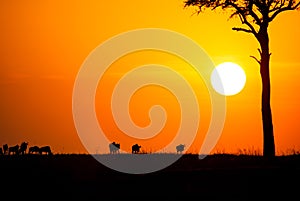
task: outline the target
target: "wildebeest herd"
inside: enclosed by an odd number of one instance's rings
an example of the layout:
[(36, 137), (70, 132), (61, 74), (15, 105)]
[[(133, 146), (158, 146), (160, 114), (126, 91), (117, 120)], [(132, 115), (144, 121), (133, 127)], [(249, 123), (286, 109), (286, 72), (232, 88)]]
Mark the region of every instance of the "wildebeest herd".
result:
[[(50, 146), (42, 146), (40, 147), (35, 145), (28, 148), (28, 142), (22, 142), (21, 145), (17, 144), (13, 146), (9, 146), (5, 144), (1, 147), (0, 148), (0, 155), (18, 155), (33, 154), (37, 154), (41, 155), (45, 154), (47, 155), (51, 155), (53, 154), (51, 150)], [(120, 143), (113, 142), (109, 144), (109, 148), (110, 154), (115, 154), (120, 153)], [(131, 152), (132, 154), (136, 154), (140, 153), (141, 149), (141, 145), (135, 144), (131, 146)], [(181, 144), (177, 146), (176, 145), (176, 149), (177, 153), (181, 153), (184, 151), (185, 145)]]
[[(120, 143), (113, 142), (109, 144), (109, 146), (110, 154), (113, 154), (120, 153)], [(137, 144), (136, 144), (132, 146), (132, 153), (135, 154), (139, 153), (140, 151), (141, 146)]]
[[(17, 144), (13, 146), (8, 146), (8, 144), (4, 144), (1, 148), (0, 146), (0, 155), (18, 155), (33, 154), (37, 154), (44, 155), (42, 154), (51, 155), (53, 154), (51, 150), (50, 146), (40, 146), (42, 147), (36, 146), (32, 146), (28, 148), (28, 143), (29, 142), (23, 142), (19, 145), (20, 144)], [(28, 149), (28, 152), (27, 150)]]
[[(120, 152), (120, 143), (113, 142), (109, 144), (110, 155), (111, 154), (121, 153)], [(135, 144), (133, 146), (132, 144), (131, 150), (132, 154), (136, 154), (140, 153), (141, 145)], [(184, 144), (180, 144), (176, 146), (176, 151), (179, 155), (180, 154), (184, 151), (185, 147), (185, 145)]]

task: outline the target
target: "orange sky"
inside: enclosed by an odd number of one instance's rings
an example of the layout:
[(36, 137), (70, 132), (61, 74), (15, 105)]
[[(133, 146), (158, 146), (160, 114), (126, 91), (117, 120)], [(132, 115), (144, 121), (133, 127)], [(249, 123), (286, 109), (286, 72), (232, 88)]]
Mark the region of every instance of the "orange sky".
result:
[[(93, 49), (106, 40), (122, 32), (140, 28), (165, 28), (184, 34), (198, 43), (210, 56), (215, 64), (228, 61), (234, 62), (243, 67), (247, 76), (246, 86), (241, 93), (227, 98), (227, 115), (222, 135), (214, 151), (235, 152), (239, 149), (262, 150), (262, 134), (260, 106), (261, 90), (261, 83), (258, 64), (248, 56), (257, 54), (258, 44), (251, 34), (231, 31), (231, 27), (239, 25), (239, 21), (235, 19), (228, 20), (228, 14), (219, 12), (207, 12), (197, 16), (192, 14), (194, 9), (183, 9), (182, 0), (148, 1), (101, 1), (97, 0), (83, 1), (41, 1), (23, 0), (18, 2), (0, 1), (0, 18), (1, 22), (0, 43), (0, 91), (1, 95), (0, 104), (1, 109), (0, 120), (0, 143), (12, 145), (26, 141), (31, 145), (50, 145), (55, 153), (85, 153), (86, 151), (78, 136), (74, 125), (72, 113), (72, 93), (74, 81), (83, 62)], [(290, 149), (300, 149), (299, 125), (300, 113), (299, 96), (300, 59), (299, 55), (300, 11), (289, 11), (278, 16), (270, 26), (271, 68), (271, 100), (276, 148), (277, 153), (285, 152)], [(145, 126), (149, 122), (145, 115), (152, 104), (161, 103), (170, 114), (164, 133), (145, 143), (145, 150), (150, 151), (164, 146), (172, 137), (171, 133), (177, 130), (179, 118), (176, 100), (166, 90), (145, 88), (134, 96), (130, 105), (133, 119), (138, 125)], [(99, 94), (103, 92), (108, 98), (115, 81), (120, 78), (124, 70), (148, 63), (159, 63), (172, 66), (179, 69), (185, 65), (177, 58), (155, 52), (142, 52), (130, 56), (114, 63), (103, 81), (106, 89), (99, 88), (96, 98), (100, 124), (108, 131), (115, 131), (113, 123), (109, 116), (109, 109), (102, 104)], [(198, 150), (209, 123), (209, 100), (203, 99), (199, 104), (201, 115), (201, 121), (198, 137), (190, 151)], [(202, 87), (201, 81), (196, 82), (192, 73), (186, 76), (195, 88)], [(99, 114), (102, 109), (106, 112), (105, 118)], [(123, 143), (129, 146), (131, 140)], [(145, 98), (144, 94), (155, 98)], [(108, 105), (108, 100), (102, 101)], [(116, 139), (109, 135), (112, 140)], [(200, 92), (196, 90), (199, 97)]]

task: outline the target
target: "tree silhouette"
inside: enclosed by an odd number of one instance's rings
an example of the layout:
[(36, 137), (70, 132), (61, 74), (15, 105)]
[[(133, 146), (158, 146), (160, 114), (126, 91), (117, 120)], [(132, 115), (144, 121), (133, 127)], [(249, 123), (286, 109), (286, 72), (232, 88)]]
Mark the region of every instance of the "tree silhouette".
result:
[(270, 104), (270, 72), (269, 74), (270, 60), (269, 37), (268, 28), (270, 23), (282, 12), (286, 11), (299, 9), (300, 5), (300, 1), (292, 0), (186, 0), (184, 3), (184, 7), (190, 7), (192, 6), (197, 8), (197, 15), (207, 9), (213, 10), (218, 9), (226, 10), (230, 12), (230, 18), (238, 16), (243, 27), (232, 27), (233, 30), (252, 34), (256, 38), (260, 45), (259, 51), (260, 57), (250, 56), (257, 61), (260, 66), (260, 72), (262, 84), (262, 100), (261, 105), (263, 128), (263, 156), (267, 157), (271, 157), (275, 156), (275, 146), (273, 128), (271, 107)]

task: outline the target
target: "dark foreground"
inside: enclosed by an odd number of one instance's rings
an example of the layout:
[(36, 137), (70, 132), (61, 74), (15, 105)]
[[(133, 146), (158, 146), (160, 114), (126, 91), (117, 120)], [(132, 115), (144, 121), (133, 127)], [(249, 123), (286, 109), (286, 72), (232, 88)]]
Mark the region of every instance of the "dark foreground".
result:
[(185, 155), (173, 164), (163, 170), (147, 174), (128, 174), (115, 171), (101, 164), (90, 155), (71, 155), (62, 155), (42, 156), (36, 155), (14, 156), (0, 156), (1, 188), (1, 198), (40, 200), (46, 199), (51, 200), (103, 200), (108, 198), (115, 200), (124, 198), (134, 200), (140, 200), (151, 198), (158, 200), (178, 200), (182, 197), (186, 200), (190, 199), (205, 200), (260, 200), (264, 198), (290, 200), (300, 200), (300, 155), (286, 156), (279, 156), (271, 160), (267, 160), (259, 156), (213, 155), (200, 160), (197, 155)]

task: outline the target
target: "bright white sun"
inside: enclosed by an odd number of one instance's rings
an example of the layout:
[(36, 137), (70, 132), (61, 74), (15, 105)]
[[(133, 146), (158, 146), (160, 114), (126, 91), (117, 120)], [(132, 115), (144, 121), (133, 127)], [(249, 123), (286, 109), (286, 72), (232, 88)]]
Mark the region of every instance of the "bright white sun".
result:
[(246, 81), (246, 75), (243, 69), (237, 64), (230, 62), (226, 62), (219, 64), (213, 71), (211, 75), (211, 82), (214, 89), (219, 93), (223, 95), (229, 96), (237, 94), (244, 88)]

